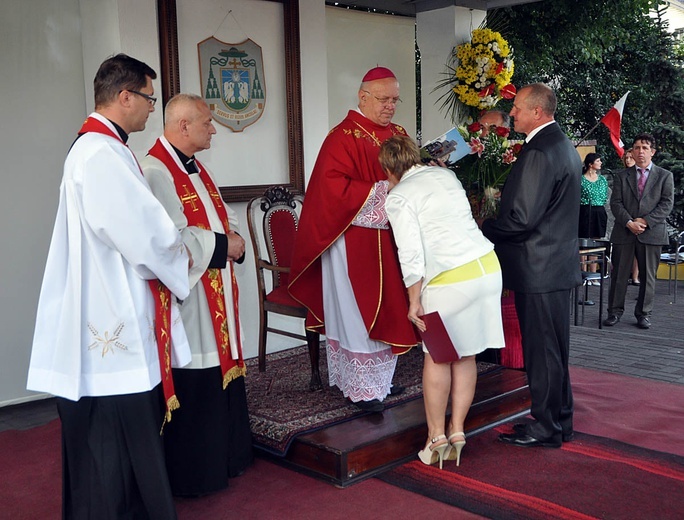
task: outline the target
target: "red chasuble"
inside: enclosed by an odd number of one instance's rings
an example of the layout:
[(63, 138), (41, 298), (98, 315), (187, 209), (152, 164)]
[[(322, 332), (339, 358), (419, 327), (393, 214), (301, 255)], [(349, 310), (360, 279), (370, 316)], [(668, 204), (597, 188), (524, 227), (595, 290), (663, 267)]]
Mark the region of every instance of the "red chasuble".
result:
[(391, 345), (395, 353), (403, 353), (419, 341), (413, 327), (407, 319), (408, 300), (391, 231), (352, 226), (352, 222), (368, 198), (375, 183), (387, 179), (378, 161), (380, 145), (392, 135), (408, 135), (401, 126), (393, 124), (384, 127), (374, 123), (356, 111), (349, 111), (345, 120), (331, 131), (322, 146), (308, 186), (295, 244), (288, 289), (291, 295), (308, 308), (307, 327), (325, 334), (323, 305), (321, 255), (344, 233), (349, 276), (356, 300), (370, 338)]
[[(238, 360), (233, 359), (231, 355), (225, 302), (223, 278), (219, 268), (208, 268), (201, 277), (213, 323), (215, 337), (223, 379), (224, 390), (232, 380), (245, 375), (246, 371), (242, 353), (238, 307), (239, 293), (234, 271), (230, 269), (233, 301), (238, 351)], [(148, 153), (162, 162), (171, 174), (176, 190), (183, 205), (183, 211), (189, 225), (207, 230), (211, 229), (209, 219), (203, 204), (199, 202), (199, 196), (188, 174), (179, 167), (159, 138)], [(228, 215), (222, 199), (218, 190), (205, 168), (195, 159), (200, 178), (212, 199), (214, 208), (223, 226), (223, 232), (227, 235), (230, 231)]]
[[(165, 423), (171, 421), (171, 411), (178, 409), (180, 405), (174, 389), (171, 366), (171, 294), (168, 288), (158, 280), (149, 280), (148, 283), (154, 299), (155, 309), (155, 322), (154, 326), (160, 364), (162, 384), (166, 408), (163, 427)], [(85, 121), (81, 129), (77, 134), (81, 135), (90, 132), (100, 133), (111, 137), (123, 143), (121, 137), (98, 119), (89, 117)]]

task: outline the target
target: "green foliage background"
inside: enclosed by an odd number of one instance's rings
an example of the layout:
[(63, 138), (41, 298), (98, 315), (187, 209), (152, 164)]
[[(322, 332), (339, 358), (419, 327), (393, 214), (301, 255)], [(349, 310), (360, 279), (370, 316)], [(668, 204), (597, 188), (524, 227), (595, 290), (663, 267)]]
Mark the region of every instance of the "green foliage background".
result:
[[(515, 71), (513, 82), (518, 87), (539, 81), (554, 87), (558, 96), (557, 121), (573, 139), (582, 139), (619, 98), (629, 90), (622, 121), (622, 140), (628, 147), (637, 133), (650, 132), (656, 137), (658, 151), (654, 159), (655, 163), (672, 171), (675, 177), (676, 202), (669, 222), (679, 230), (684, 229), (684, 102), (684, 50), (667, 31), (662, 16), (666, 2), (658, 0), (545, 0), (489, 12), (487, 22), (489, 27), (502, 33), (515, 50)], [(601, 124), (588, 138), (597, 140), (597, 150), (604, 160), (604, 167), (614, 170), (622, 169), (622, 164), (610, 141), (607, 128)], [(511, 102), (500, 102), (497, 108), (510, 109)]]

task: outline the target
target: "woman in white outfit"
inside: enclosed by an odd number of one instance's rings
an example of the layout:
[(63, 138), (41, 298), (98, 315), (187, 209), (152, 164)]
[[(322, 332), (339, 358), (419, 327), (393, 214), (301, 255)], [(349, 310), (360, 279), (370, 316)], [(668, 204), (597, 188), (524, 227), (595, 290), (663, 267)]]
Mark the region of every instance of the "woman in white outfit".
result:
[[(404, 282), (407, 288), (410, 304), (408, 318), (423, 332), (427, 327), (421, 318), (422, 314), (438, 311), (460, 359), (451, 363), (435, 363), (425, 348), (423, 379), (424, 402), (428, 427), (428, 438), (425, 448), (417, 455), (424, 464), (432, 464), (443, 459), (460, 461), (460, 453), (465, 443), (464, 422), (474, 396), (477, 377), (475, 355), (489, 348), (502, 348), (504, 344), (501, 310), (502, 279), (500, 266), (492, 244), (482, 234), (472, 216), (471, 208), (465, 192), (453, 172), (445, 168), (421, 165), (420, 154), (414, 142), (406, 136), (393, 136), (382, 145), (379, 160), (388, 177), (391, 189), (386, 202), (386, 209), (397, 244)], [(451, 416), (447, 429), (445, 415), (451, 397)]]

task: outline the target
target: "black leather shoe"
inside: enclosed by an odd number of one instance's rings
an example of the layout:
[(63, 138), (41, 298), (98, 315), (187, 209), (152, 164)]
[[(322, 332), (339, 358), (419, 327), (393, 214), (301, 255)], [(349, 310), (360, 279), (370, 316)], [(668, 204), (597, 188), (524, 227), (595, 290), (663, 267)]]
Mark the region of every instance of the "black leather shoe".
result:
[[(528, 423), (515, 423), (513, 427), (514, 432), (520, 434), (527, 434), (527, 429)], [(562, 432), (562, 442), (571, 442), (574, 438), (574, 432)]]
[(381, 412), (385, 409), (385, 405), (380, 401), (375, 399), (368, 401), (363, 401), (353, 402), (354, 405), (361, 410), (368, 412)]
[(591, 300), (585, 300), (587, 301), (580, 300), (576, 303), (578, 303), (578, 305), (591, 306), (595, 305), (595, 302)]
[(390, 388), (390, 392), (389, 395), (392, 396), (396, 396), (401, 394), (405, 392), (405, 387), (403, 386), (398, 385), (394, 385)]
[(528, 425), (525, 423), (517, 423), (513, 425), (513, 429), (515, 433), (522, 433), (526, 434)]
[(603, 321), (603, 325), (608, 326), (613, 326), (617, 324), (620, 320), (620, 317), (616, 315), (610, 315)]
[(637, 318), (637, 326), (642, 329), (648, 329), (651, 327), (651, 323), (649, 318), (645, 316), (641, 316)]
[(562, 443), (560, 442), (543, 441), (530, 436), (526, 434), (516, 433), (511, 434), (500, 434), (499, 439), (502, 442), (522, 447), (539, 447), (560, 448)]

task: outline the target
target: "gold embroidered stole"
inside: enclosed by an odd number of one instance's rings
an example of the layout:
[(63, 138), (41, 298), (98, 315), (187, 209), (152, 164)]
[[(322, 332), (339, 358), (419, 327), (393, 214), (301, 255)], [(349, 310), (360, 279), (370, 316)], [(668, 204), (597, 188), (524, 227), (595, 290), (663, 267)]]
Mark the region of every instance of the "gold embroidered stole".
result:
[[(173, 382), (171, 367), (171, 292), (161, 281), (156, 280), (147, 280), (154, 299), (155, 311), (155, 317), (154, 324), (165, 404), (165, 414), (162, 431), (165, 423), (171, 421), (171, 412), (181, 407), (176, 395)], [(106, 125), (97, 119), (89, 117), (85, 121), (81, 129), (77, 134), (81, 135), (90, 132), (100, 133), (114, 138), (123, 143), (120, 136)]]
[[(231, 276), (231, 285), (236, 331), (236, 343), (238, 347), (238, 360), (231, 357), (227, 316), (225, 305), (224, 285), (220, 268), (210, 268), (200, 277), (205, 291), (212, 320), (225, 390), (230, 381), (246, 374), (242, 351), (238, 305), (239, 292), (233, 269), (229, 269)], [(187, 172), (182, 170), (159, 138), (148, 153), (162, 162), (166, 167), (172, 176), (177, 193), (183, 205), (183, 211), (189, 225), (210, 230), (210, 223), (204, 206)], [(228, 215), (219, 192), (206, 170), (199, 161), (195, 160), (198, 168), (200, 178), (208, 192), (227, 236), (230, 231)]]

